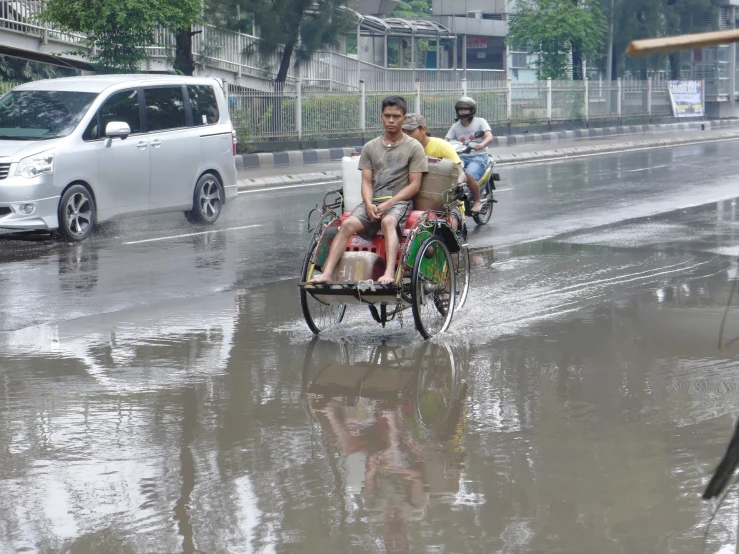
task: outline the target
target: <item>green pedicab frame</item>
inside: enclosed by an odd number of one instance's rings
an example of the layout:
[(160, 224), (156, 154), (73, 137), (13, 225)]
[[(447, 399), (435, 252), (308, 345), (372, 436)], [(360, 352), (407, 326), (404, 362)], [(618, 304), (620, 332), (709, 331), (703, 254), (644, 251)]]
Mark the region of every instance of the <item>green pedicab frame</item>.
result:
[[(309, 232), (312, 218), (316, 212), (321, 216), (312, 232), (310, 245), (304, 259), (300, 282), (301, 304), (308, 327), (317, 334), (342, 322), (347, 302), (368, 305), (374, 320), (383, 325), (401, 315), (403, 311), (412, 308), (416, 327), (425, 339), (446, 330), (450, 325), (457, 301), (464, 302), (469, 284), (469, 267), (459, 268), (467, 258), (466, 229), (463, 215), (456, 232), (448, 222), (453, 215), (451, 209), (458, 201), (457, 194), (444, 195), (445, 211), (427, 210), (420, 214), (401, 241), (395, 283), (385, 286), (369, 281), (335, 281), (320, 285), (309, 283), (315, 271), (325, 263), (332, 242), (338, 232), (343, 211), (343, 196), (340, 189), (326, 192), (322, 208), (315, 207), (308, 215)], [(423, 321), (421, 310), (431, 305), (442, 320), (434, 328)], [(457, 277), (461, 269), (467, 273), (462, 276), (464, 291), (457, 293)], [(314, 314), (318, 310), (332, 312), (324, 321), (319, 322)], [(318, 302), (317, 307), (311, 310), (312, 301)], [(330, 311), (329, 306), (338, 307), (335, 311)], [(458, 254), (456, 263), (453, 256)]]

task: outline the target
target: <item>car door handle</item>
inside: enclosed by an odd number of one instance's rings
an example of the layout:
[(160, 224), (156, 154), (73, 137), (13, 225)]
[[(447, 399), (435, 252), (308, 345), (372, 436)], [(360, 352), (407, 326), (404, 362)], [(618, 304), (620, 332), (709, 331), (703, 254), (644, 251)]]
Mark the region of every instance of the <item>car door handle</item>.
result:
[(148, 146), (147, 142), (141, 141), (139, 143), (138, 141), (137, 147), (138, 149), (143, 150), (147, 148)]
[(158, 148), (163, 144), (157, 139), (156, 139), (151, 144), (154, 148)]

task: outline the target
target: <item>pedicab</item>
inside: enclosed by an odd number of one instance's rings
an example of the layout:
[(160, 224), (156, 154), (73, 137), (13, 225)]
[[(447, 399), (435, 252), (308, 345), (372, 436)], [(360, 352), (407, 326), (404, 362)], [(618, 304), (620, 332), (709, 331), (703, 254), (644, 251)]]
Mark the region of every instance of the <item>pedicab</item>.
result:
[(318, 334), (341, 323), (349, 304), (366, 305), (375, 321), (383, 326), (397, 318), (402, 325), (402, 314), (411, 309), (416, 328), (425, 340), (449, 329), (455, 311), (465, 303), (470, 284), (470, 265), (464, 214), (456, 208), (464, 190), (457, 186), (458, 168), (452, 161), (429, 158), (429, 172), (424, 174), (419, 192), (413, 199), (414, 207), (401, 232), (394, 282), (384, 286), (376, 282), (385, 272), (385, 238), (382, 230), (370, 241), (358, 235), (352, 236), (335, 270), (334, 281), (317, 284), (309, 282), (320, 273), (334, 238), (354, 207), (361, 202), (361, 173), (358, 169), (359, 155), (342, 159), (343, 188), (325, 193), (322, 206), (314, 208), (309, 215), (309, 231), (314, 214), (321, 214), (313, 229), (310, 245), (304, 257), (299, 286), (302, 311), (307, 324), (313, 333)]

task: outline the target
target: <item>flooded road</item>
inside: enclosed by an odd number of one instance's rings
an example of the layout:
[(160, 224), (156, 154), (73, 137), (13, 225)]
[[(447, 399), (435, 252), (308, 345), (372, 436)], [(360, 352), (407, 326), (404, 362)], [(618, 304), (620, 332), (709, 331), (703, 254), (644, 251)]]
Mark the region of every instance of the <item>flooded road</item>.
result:
[[(272, 201), (246, 194), (218, 225), (223, 230), (253, 224), (261, 227), (182, 237), (192, 231), (175, 217), (116, 224), (87, 244), (74, 246), (31, 239), (1, 244), (0, 284), (0, 552), (76, 553), (385, 552), (576, 553), (701, 552), (707, 523), (715, 506), (699, 498), (729, 439), (739, 403), (739, 346), (718, 350), (718, 329), (739, 268), (738, 143), (703, 146), (698, 159), (693, 147), (513, 169), (490, 225), (474, 232), (472, 286), (468, 302), (446, 335), (424, 343), (408, 318), (382, 330), (362, 308), (350, 309), (341, 328), (316, 341), (302, 322), (295, 283), (306, 235), (300, 218), (321, 189), (276, 193)], [(707, 552), (736, 553), (739, 495), (735, 490), (718, 513), (708, 536)], [(727, 341), (739, 335), (739, 298), (727, 321)], [(699, 181), (678, 180), (699, 167), (704, 167)], [(647, 163), (665, 167), (636, 172)]]

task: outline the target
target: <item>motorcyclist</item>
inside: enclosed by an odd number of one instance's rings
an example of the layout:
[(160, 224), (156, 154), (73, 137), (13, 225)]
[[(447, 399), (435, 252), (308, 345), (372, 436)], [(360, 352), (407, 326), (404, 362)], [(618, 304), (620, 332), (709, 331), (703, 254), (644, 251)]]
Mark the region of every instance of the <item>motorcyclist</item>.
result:
[(472, 145), (473, 152), (460, 155), (467, 178), (467, 183), (474, 197), (474, 204), (471, 210), (472, 214), (478, 213), (482, 207), (478, 182), (484, 174), (488, 159), (488, 151), (487, 147), (493, 140), (492, 130), (486, 120), (476, 116), (477, 104), (472, 98), (464, 96), (455, 102), (455, 110), (457, 117), (455, 123), (446, 134), (446, 140), (455, 140), (461, 142), (466, 142), (476, 140), (474, 136), (477, 131), (484, 131), (484, 136), (481, 142)]

